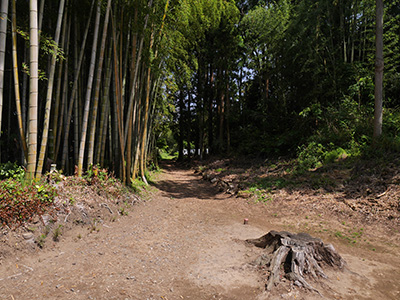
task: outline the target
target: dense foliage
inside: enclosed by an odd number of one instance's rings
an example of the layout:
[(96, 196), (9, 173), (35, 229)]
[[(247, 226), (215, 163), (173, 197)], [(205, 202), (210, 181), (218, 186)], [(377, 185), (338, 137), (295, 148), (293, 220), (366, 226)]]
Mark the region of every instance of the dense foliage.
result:
[[(76, 173), (81, 176), (84, 170), (98, 164), (113, 171), (126, 183), (133, 183), (139, 176), (146, 183), (146, 163), (161, 154), (165, 157), (177, 151), (179, 157), (208, 154), (293, 155), (304, 161), (313, 156), (317, 161), (307, 163), (311, 167), (324, 160), (332, 160), (341, 155), (354, 156), (364, 153), (372, 143), (374, 107), (375, 37), (376, 5), (374, 0), (304, 0), (300, 1), (280, 0), (156, 0), (28, 1), (9, 1), (9, 14), (4, 18), (5, 32), (0, 28), (1, 45), (5, 46), (2, 84), (1, 151), (1, 161), (18, 161), (20, 165), (27, 165), (27, 175), (38, 178), (53, 162), (67, 174)], [(399, 0), (384, 4), (384, 114), (382, 146), (394, 150), (399, 149), (400, 41), (400, 22)], [(33, 61), (36, 32), (33, 24), (37, 24), (40, 30), (37, 71)]]
[[(375, 1), (368, 0), (336, 1), (299, 1), (277, 0), (273, 1), (236, 1), (237, 10), (230, 10), (231, 19), (224, 17), (204, 34), (188, 47), (180, 43), (181, 52), (196, 54), (194, 67), (190, 69), (191, 77), (186, 79), (174, 94), (177, 109), (176, 118), (179, 124), (176, 137), (180, 144), (180, 152), (185, 144), (200, 149), (210, 148), (212, 152), (221, 154), (232, 153), (259, 155), (304, 155), (315, 150), (316, 146), (325, 155), (346, 151), (347, 155), (360, 155), (371, 145), (374, 110), (375, 36)], [(399, 1), (394, 1), (385, 5), (384, 30), (384, 45), (385, 69), (384, 130), (383, 143), (386, 148), (397, 150), (398, 131), (396, 127), (400, 94), (398, 88), (399, 76)], [(192, 34), (180, 31), (185, 38), (193, 38)]]

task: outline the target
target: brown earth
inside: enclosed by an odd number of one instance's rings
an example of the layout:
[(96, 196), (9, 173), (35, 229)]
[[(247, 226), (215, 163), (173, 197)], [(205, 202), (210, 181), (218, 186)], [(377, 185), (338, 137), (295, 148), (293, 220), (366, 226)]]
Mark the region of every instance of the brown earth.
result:
[[(115, 218), (115, 207), (104, 203), (96, 212), (102, 221), (90, 226), (77, 224), (64, 231), (58, 242), (47, 242), (43, 250), (32, 244), (32, 240), (21, 237), (22, 232), (4, 232), (0, 246), (0, 299), (216, 299), (322, 299), (318, 294), (296, 287), (284, 280), (270, 292), (265, 291), (266, 273), (251, 264), (263, 250), (246, 244), (245, 240), (259, 237), (272, 230), (298, 232), (306, 232), (333, 245), (347, 263), (348, 271), (343, 272), (325, 271), (330, 278), (319, 283), (312, 282), (326, 299), (400, 299), (400, 236), (397, 218), (382, 222), (368, 222), (354, 211), (349, 215), (349, 206), (345, 204), (338, 210), (322, 204), (333, 195), (318, 193), (311, 195), (300, 191), (282, 192), (266, 202), (256, 202), (251, 198), (246, 199), (219, 192), (216, 186), (206, 181), (189, 169), (180, 169), (167, 164), (147, 198), (126, 210), (128, 215)], [(74, 216), (64, 216), (58, 220), (70, 222)], [(242, 224), (247, 217), (248, 225)]]

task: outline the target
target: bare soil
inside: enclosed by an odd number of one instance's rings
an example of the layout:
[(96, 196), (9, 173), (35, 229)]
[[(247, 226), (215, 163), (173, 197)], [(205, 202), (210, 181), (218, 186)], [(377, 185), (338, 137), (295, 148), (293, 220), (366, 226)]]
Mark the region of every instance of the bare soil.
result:
[[(296, 232), (306, 232), (333, 245), (347, 263), (348, 272), (326, 271), (328, 279), (314, 284), (325, 299), (400, 299), (400, 236), (397, 216), (382, 222), (370, 222), (344, 203), (334, 205), (329, 201), (334, 195), (320, 192), (311, 194), (300, 191), (281, 191), (268, 201), (255, 202), (253, 198), (241, 198), (228, 193), (220, 192), (217, 185), (204, 180), (192, 170), (166, 165), (146, 199), (126, 208), (122, 216), (115, 218), (117, 208), (104, 202), (92, 204), (101, 222), (89, 225), (72, 220), (78, 216), (63, 217), (58, 221), (75, 224), (62, 232), (59, 241), (47, 242), (42, 250), (21, 232), (3, 232), (0, 245), (0, 299), (259, 299), (322, 299), (321, 295), (293, 285), (284, 279), (271, 291), (265, 291), (266, 272), (252, 263), (262, 254), (262, 249), (250, 245), (244, 240), (258, 238), (271, 230)], [(87, 195), (95, 198), (90, 201), (96, 203), (96, 195)], [(246, 217), (248, 224), (243, 224)]]

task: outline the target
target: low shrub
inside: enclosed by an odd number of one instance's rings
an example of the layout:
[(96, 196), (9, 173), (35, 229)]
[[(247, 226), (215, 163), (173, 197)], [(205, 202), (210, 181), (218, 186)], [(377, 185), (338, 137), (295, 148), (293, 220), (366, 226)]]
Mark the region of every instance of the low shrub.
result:
[(299, 168), (304, 170), (316, 168), (320, 167), (322, 164), (325, 153), (325, 148), (322, 144), (314, 143), (316, 142), (312, 142), (307, 145), (305, 145), (301, 147), (299, 147), (298, 159), (298, 166)]
[(5, 162), (7, 163), (0, 164), (0, 180), (11, 178), (21, 181), (25, 176), (25, 172), (24, 168), (20, 166), (15, 163), (9, 162)]
[(4, 226), (17, 227), (21, 225), (25, 222), (29, 222), (37, 215), (41, 216), (45, 213), (53, 214), (55, 209), (53, 205), (54, 200), (57, 195), (55, 188), (49, 184), (43, 181), (30, 184), (26, 184), (22, 181), (18, 181), (10, 178), (9, 179), (0, 181), (0, 223)]

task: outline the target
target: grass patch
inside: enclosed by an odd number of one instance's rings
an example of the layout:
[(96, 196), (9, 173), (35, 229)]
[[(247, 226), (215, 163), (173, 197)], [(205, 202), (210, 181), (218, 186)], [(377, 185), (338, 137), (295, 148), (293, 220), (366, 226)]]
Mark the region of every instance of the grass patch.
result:
[(349, 229), (347, 232), (337, 231), (334, 233), (334, 236), (340, 239), (346, 240), (348, 243), (355, 244), (360, 241), (361, 241), (364, 231), (364, 229), (362, 228), (356, 229), (358, 228), (352, 228), (354, 229)]
[(61, 234), (62, 236), (62, 231), (63, 225), (59, 224), (57, 228), (53, 231), (53, 240), (55, 241), (59, 241)]
[(273, 200), (272, 195), (271, 195), (265, 190), (261, 190), (255, 187), (252, 187), (248, 189), (243, 191), (243, 193), (248, 194), (254, 197), (256, 202), (260, 202), (265, 203)]
[(177, 158), (178, 157), (177, 152), (172, 154), (162, 150), (160, 150), (159, 153), (161, 160), (173, 160)]

